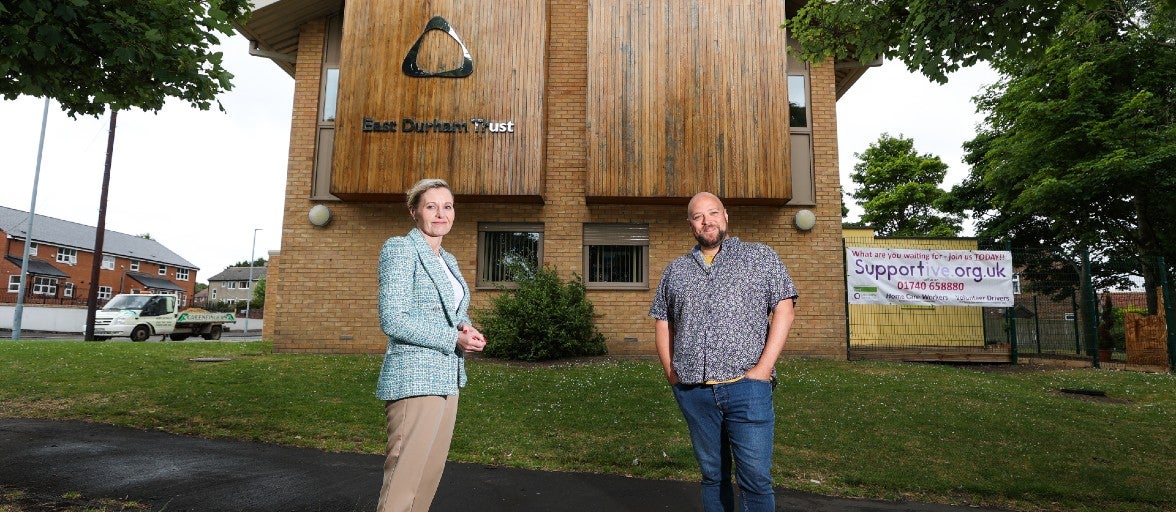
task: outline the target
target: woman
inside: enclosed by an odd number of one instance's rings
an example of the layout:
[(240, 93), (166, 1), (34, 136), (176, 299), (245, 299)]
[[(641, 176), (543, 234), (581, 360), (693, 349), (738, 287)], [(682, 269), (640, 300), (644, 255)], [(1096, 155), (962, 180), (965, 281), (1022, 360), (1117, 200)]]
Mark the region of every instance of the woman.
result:
[(454, 219), (454, 197), (446, 181), (426, 178), (406, 192), (408, 210), (417, 226), (405, 236), (390, 238), (383, 246), (379, 262), (379, 310), (381, 325), (389, 339), (377, 386), (377, 397), (386, 401), (387, 431), (387, 454), (378, 512), (428, 511), (440, 481), (451, 440), (457, 411), (458, 391), (466, 382), (464, 353), (482, 351), (487, 340), (472, 326), (468, 314), (469, 290), (453, 256), (441, 248), (442, 239), (451, 230)]

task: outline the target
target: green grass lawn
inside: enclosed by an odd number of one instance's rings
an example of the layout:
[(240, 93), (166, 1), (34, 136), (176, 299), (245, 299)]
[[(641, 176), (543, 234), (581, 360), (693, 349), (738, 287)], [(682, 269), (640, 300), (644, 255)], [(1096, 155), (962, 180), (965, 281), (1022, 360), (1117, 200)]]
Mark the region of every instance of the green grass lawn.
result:
[[(778, 366), (781, 383), (776, 392), (777, 432), (774, 474), (777, 485), (833, 495), (1008, 507), (1023, 510), (1176, 510), (1176, 375), (1078, 369), (991, 371), (943, 366), (785, 359)], [(383, 453), (383, 405), (372, 396), (381, 357), (369, 355), (274, 355), (267, 343), (173, 342), (169, 343), (0, 341), (0, 416), (86, 420), (209, 437), (227, 437), (339, 451)], [(694, 480), (697, 472), (685, 427), (656, 361), (610, 360), (578, 364), (524, 365), (474, 359), (469, 366), (471, 385), (463, 390), (450, 460), (540, 469), (613, 473), (650, 478)], [(1058, 392), (1067, 388), (1104, 390), (1110, 400), (1097, 401)], [(193, 362), (200, 357), (232, 358), (223, 362)]]

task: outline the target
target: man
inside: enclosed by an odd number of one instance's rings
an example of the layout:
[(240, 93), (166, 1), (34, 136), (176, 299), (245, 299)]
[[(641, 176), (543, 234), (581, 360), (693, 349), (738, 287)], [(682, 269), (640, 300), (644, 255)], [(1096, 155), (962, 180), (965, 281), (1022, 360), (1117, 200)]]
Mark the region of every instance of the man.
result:
[(667, 379), (687, 423), (702, 476), (702, 502), (705, 511), (734, 511), (734, 492), (731, 485), (732, 457), (743, 510), (775, 511), (774, 492), (770, 475), (774, 433), (774, 410), (771, 396), (775, 385), (774, 366), (782, 350), (794, 317), (794, 304), (797, 294), (789, 273), (774, 250), (762, 244), (744, 242), (727, 236), (728, 215), (719, 198), (705, 191), (694, 196), (688, 204), (688, 220), (698, 244), (691, 252), (674, 260), (665, 269), (649, 314), (655, 319), (655, 343)]

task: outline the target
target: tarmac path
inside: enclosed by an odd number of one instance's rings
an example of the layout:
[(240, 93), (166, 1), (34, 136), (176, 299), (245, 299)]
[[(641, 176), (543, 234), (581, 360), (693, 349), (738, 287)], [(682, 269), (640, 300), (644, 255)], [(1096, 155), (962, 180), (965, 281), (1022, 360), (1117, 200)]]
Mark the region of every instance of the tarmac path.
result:
[[(333, 512), (373, 511), (381, 480), (383, 456), (329, 452), (243, 441), (213, 440), (86, 422), (0, 418), (0, 485), (56, 495), (76, 491), (88, 497), (106, 497), (138, 501), (166, 511)], [(497, 512), (542, 511), (546, 512), (700, 510), (697, 484), (692, 482), (649, 480), (610, 475), (544, 472), (450, 462), (446, 468), (432, 511), (439, 512)], [(777, 489), (777, 512), (974, 512), (995, 509), (845, 499)]]

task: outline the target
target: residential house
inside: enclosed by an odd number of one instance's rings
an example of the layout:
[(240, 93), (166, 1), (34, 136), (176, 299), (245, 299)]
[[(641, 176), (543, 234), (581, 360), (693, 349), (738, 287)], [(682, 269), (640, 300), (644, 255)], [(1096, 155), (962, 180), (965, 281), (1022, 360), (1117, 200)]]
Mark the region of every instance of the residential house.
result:
[[(265, 278), (267, 274), (267, 267), (228, 267), (223, 271), (208, 279), (207, 298), (209, 303), (220, 302), (234, 304), (250, 300), (253, 296), (253, 290), (257, 282)], [(252, 281), (249, 280), (252, 274)]]
[[(37, 214), (33, 222), (25, 303), (76, 305), (86, 303), (90, 291), (96, 229), (91, 226)], [(103, 302), (120, 293), (154, 292), (178, 294), (180, 305), (186, 305), (193, 294), (198, 267), (155, 240), (106, 230), (98, 283), (98, 300)], [(0, 206), (0, 234), (3, 238), (3, 260), (0, 264), (0, 281), (6, 285), (0, 294), (0, 303), (12, 304), (17, 301), (29, 213), (24, 211)]]
[(500, 288), (512, 286), (506, 264), (518, 257), (555, 268), (564, 279), (582, 275), (611, 354), (654, 354), (654, 328), (647, 313), (665, 265), (694, 246), (684, 212), (690, 196), (703, 190), (717, 193), (729, 208), (731, 235), (772, 246), (790, 269), (802, 297), (785, 354), (845, 358), (845, 295), (835, 103), (867, 69), (857, 61), (805, 63), (787, 48), (797, 45), (779, 25), (805, 2), (714, 2), (595, 0), (494, 0), (448, 0), (437, 2), (388, 2), (381, 0), (253, 0), (253, 14), (238, 30), (251, 41), (251, 54), (270, 59), (295, 80), (287, 179), (285, 210), (280, 253), (268, 260), (276, 286), (267, 288), (265, 335), (279, 352), (383, 352), (387, 340), (377, 320), (377, 256), (386, 238), (406, 234), (414, 226), (404, 207), (404, 191), (424, 177), (446, 178), (457, 199), (456, 223), (444, 240), (471, 286), (473, 307), (486, 307)]

